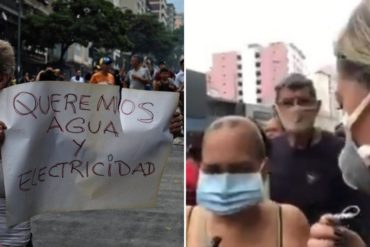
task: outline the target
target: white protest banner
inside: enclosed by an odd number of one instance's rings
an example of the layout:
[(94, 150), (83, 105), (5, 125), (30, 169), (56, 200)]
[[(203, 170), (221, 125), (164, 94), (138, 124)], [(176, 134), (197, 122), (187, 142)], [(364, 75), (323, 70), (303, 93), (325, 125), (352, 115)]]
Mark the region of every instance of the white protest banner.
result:
[(168, 131), (170, 120), (177, 106), (178, 94), (171, 93), (123, 89), (121, 93), (121, 104), (118, 87), (111, 86), (80, 84), (65, 82), (35, 82), (15, 86), (5, 89), (0, 94), (0, 119), (7, 125), (6, 138), (2, 150), (2, 158), (5, 183), (7, 214), (7, 225), (14, 225), (42, 212), (127, 208), (155, 206), (160, 180), (172, 146), (172, 136)]

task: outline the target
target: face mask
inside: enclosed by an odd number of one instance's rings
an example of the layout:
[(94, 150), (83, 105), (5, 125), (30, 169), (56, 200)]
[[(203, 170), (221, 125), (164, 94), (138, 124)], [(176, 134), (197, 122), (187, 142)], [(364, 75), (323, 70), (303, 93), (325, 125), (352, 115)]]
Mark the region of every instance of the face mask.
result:
[(365, 97), (358, 107), (355, 109), (351, 115), (345, 113), (342, 120), (344, 127), (346, 131), (346, 142), (344, 147), (339, 157), (339, 166), (342, 172), (345, 183), (354, 189), (358, 189), (370, 194), (370, 145), (363, 145), (358, 148), (353, 140), (350, 130), (352, 126), (357, 120), (367, 106), (370, 102), (370, 94), (366, 97)]
[(235, 214), (248, 207), (254, 206), (263, 201), (263, 193), (264, 195), (262, 177), (260, 173), (231, 174), (227, 173), (214, 175), (211, 175), (200, 172), (199, 180), (197, 190), (197, 204), (218, 215), (230, 215)]
[(289, 132), (298, 133), (305, 131), (313, 127), (314, 125), (315, 120), (317, 111), (317, 107), (305, 107), (297, 105), (293, 105), (295, 106), (286, 109), (284, 113), (279, 109), (279, 106), (276, 106), (275, 108), (282, 124), (285, 130)]

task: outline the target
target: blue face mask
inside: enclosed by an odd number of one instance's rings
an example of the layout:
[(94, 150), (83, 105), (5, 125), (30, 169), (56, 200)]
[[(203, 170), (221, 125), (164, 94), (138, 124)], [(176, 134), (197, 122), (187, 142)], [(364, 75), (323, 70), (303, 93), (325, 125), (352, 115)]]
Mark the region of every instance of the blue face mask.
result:
[(231, 215), (239, 212), (247, 207), (254, 206), (263, 201), (264, 194), (262, 177), (260, 173), (254, 173), (232, 174), (227, 173), (214, 175), (207, 174), (200, 172), (197, 190), (197, 203), (206, 209), (218, 215)]

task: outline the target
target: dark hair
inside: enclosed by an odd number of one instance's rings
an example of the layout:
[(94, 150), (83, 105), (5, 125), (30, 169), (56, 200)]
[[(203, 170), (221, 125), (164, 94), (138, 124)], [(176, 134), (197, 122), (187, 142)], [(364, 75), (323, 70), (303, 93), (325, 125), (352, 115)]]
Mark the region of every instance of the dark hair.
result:
[(57, 79), (57, 77), (54, 72), (50, 70), (47, 70), (43, 72), (40, 75), (40, 81), (56, 81)]
[(136, 54), (135, 54), (131, 56), (133, 57), (131, 58), (136, 58), (140, 64), (141, 62), (142, 64), (143, 60), (142, 57), (140, 55)]
[(157, 64), (161, 65), (161, 64), (165, 65), (167, 64), (163, 61), (161, 61)]
[(86, 82), (89, 82), (92, 76), (93, 75), (89, 72), (87, 73), (86, 74), (84, 78)]
[(279, 99), (281, 90), (285, 88), (287, 88), (294, 91), (299, 90), (306, 88), (308, 88), (310, 92), (310, 96), (312, 96), (315, 100), (316, 98), (316, 91), (313, 84), (312, 80), (309, 79), (302, 74), (294, 73), (288, 76), (281, 81), (275, 88), (276, 96), (275, 101), (277, 102)]
[(352, 61), (345, 58), (347, 57), (343, 56), (337, 56), (337, 68), (344, 76), (348, 77), (353, 80), (354, 80), (363, 85), (368, 89), (370, 89), (370, 66)]
[(168, 72), (170, 71), (166, 68), (162, 68), (161, 70), (160, 68), (160, 73), (164, 72)]

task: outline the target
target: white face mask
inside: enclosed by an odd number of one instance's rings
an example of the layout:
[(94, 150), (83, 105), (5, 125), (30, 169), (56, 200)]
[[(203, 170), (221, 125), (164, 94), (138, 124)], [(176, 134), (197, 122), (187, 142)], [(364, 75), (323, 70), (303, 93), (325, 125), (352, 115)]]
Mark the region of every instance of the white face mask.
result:
[(346, 133), (346, 143), (339, 157), (339, 166), (342, 172), (344, 180), (350, 187), (361, 190), (365, 192), (370, 193), (370, 145), (366, 144), (359, 147), (357, 147), (352, 137), (351, 133), (351, 129), (353, 125), (358, 119), (365, 109), (370, 103), (370, 94), (365, 97), (359, 105), (353, 112), (350, 116), (345, 112), (342, 120)]

